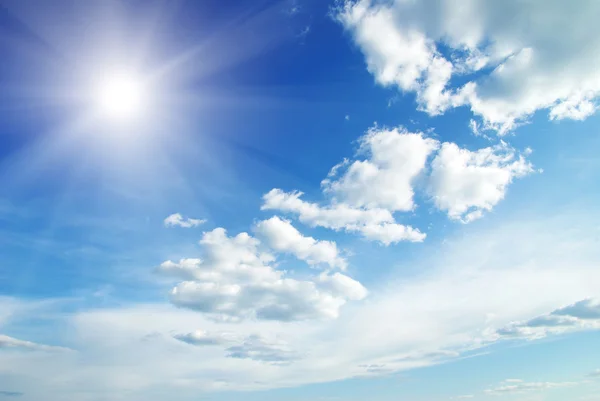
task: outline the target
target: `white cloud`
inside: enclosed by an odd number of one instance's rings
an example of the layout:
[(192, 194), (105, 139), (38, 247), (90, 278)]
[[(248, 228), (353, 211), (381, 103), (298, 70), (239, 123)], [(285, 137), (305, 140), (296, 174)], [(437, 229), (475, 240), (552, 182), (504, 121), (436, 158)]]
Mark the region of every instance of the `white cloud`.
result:
[(336, 230), (342, 230), (361, 233), (367, 239), (378, 241), (386, 245), (401, 241), (422, 242), (426, 236), (417, 229), (397, 223), (389, 210), (383, 209), (372, 209), (356, 208), (340, 203), (322, 207), (315, 203), (307, 202), (301, 199), (302, 192), (285, 192), (280, 189), (273, 189), (262, 197), (264, 201), (261, 210), (278, 210), (285, 213), (292, 213), (297, 215), (300, 221), (313, 227), (318, 226)]
[[(177, 284), (171, 293), (171, 301), (176, 305), (205, 313), (215, 319), (227, 321), (238, 321), (252, 317), (260, 319), (285, 321), (327, 318), (337, 318), (340, 309), (348, 299), (356, 299), (354, 290), (346, 292), (328, 290), (329, 285), (320, 277), (314, 280), (298, 280), (286, 277), (286, 272), (273, 268), (274, 256), (259, 251), (259, 241), (246, 233), (241, 233), (234, 237), (228, 237), (224, 229), (218, 228), (204, 234), (200, 243), (204, 249), (205, 260), (195, 259), (184, 259), (177, 263), (168, 260), (159, 267), (159, 271), (186, 280)], [(344, 275), (354, 286), (363, 287), (359, 283)]]
[[(0, 388), (6, 388), (8, 383), (28, 389), (26, 401), (42, 399), (53, 401), (69, 399), (68, 394), (84, 392), (89, 400), (101, 397), (116, 399), (126, 392), (128, 399), (157, 401), (169, 394), (179, 401), (196, 400), (200, 394), (220, 389), (239, 390), (262, 389), (341, 380), (364, 375), (382, 375), (435, 364), (470, 355), (500, 338), (489, 334), (514, 322), (524, 322), (565, 309), (565, 305), (580, 305), (579, 301), (600, 293), (600, 272), (597, 267), (600, 254), (596, 238), (595, 216), (583, 211), (579, 214), (569, 214), (562, 209), (563, 216), (533, 218), (528, 210), (510, 221), (504, 220), (492, 226), (473, 226), (457, 237), (446, 238), (444, 243), (425, 244), (410, 262), (402, 261), (386, 280), (373, 285), (367, 302), (346, 303), (336, 320), (298, 321), (291, 324), (271, 320), (247, 319), (233, 325), (211, 319), (209, 315), (162, 303), (114, 305), (87, 310), (76, 304), (68, 308), (60, 307), (46, 314), (50, 319), (58, 317), (60, 326), (71, 330), (48, 331), (54, 341), (77, 350), (77, 355), (65, 353), (0, 352), (0, 366), (11, 366), (20, 381), (0, 375)], [(252, 335), (260, 336), (266, 342), (298, 356), (291, 364), (280, 364), (246, 358), (227, 358), (227, 348), (241, 344)], [(233, 330), (235, 341), (211, 346), (189, 346), (172, 339), (172, 333), (192, 333), (200, 326), (210, 337)], [(324, 282), (317, 276), (311, 281), (335, 298), (334, 286)], [(340, 290), (350, 299), (353, 285), (340, 285)], [(149, 333), (163, 333), (148, 340), (140, 340)], [(409, 268), (417, 274), (398, 275)], [(34, 318), (40, 317), (36, 311), (27, 313)], [(237, 267), (228, 271), (238, 277)]]
[(498, 202), (504, 198), (507, 188), (514, 178), (522, 177), (534, 171), (531, 165), (522, 155), (517, 155), (514, 150), (503, 144), (474, 151), (459, 148), (455, 143), (444, 143), (432, 162), (432, 171), (429, 180), (429, 190), (436, 206), (441, 210), (446, 211), (450, 218), (469, 222), (481, 217), (484, 211), (490, 211)]
[(297, 215), (300, 221), (308, 225), (360, 233), (363, 237), (387, 245), (401, 241), (421, 242), (427, 236), (414, 227), (397, 223), (393, 213), (411, 211), (416, 208), (414, 197), (416, 192), (420, 190), (429, 195), (437, 208), (447, 213), (449, 218), (467, 223), (482, 217), (503, 199), (509, 185), (515, 179), (534, 172), (532, 165), (524, 157), (532, 152), (528, 150), (521, 154), (503, 142), (495, 146), (471, 151), (450, 142), (441, 143), (420, 133), (411, 133), (402, 127), (391, 129), (374, 127), (359, 139), (360, 146), (358, 155), (366, 158), (353, 160), (346, 159), (334, 166), (321, 184), (325, 195), (329, 197), (329, 205), (325, 206), (301, 200), (302, 192), (286, 192), (275, 188), (263, 196), (263, 210), (276, 210)]
[(169, 227), (173, 227), (178, 226), (184, 228), (192, 228), (204, 224), (207, 220), (200, 219), (196, 219), (184, 217), (179, 213), (174, 213), (165, 218), (164, 222), (165, 226)]
[(173, 335), (173, 338), (185, 343), (196, 346), (204, 346), (221, 345), (225, 344), (230, 343), (236, 340), (235, 335), (231, 333), (223, 332), (218, 332), (214, 333), (201, 330), (197, 330), (192, 332), (183, 334), (177, 334)]
[(502, 382), (499, 386), (485, 390), (485, 393), (492, 395), (496, 395), (518, 393), (533, 391), (538, 391), (550, 389), (572, 387), (581, 384), (576, 382), (527, 382), (520, 380), (513, 380), (515, 379)]
[(246, 338), (242, 344), (232, 346), (227, 349), (227, 357), (241, 359), (250, 359), (255, 361), (264, 362), (277, 365), (286, 365), (300, 358), (300, 355), (294, 352), (285, 341), (277, 340), (269, 340), (259, 335), (251, 335)]
[(183, 334), (176, 334), (172, 337), (187, 344), (199, 347), (212, 346), (225, 346), (224, 351), (225, 356), (229, 358), (246, 359), (278, 365), (287, 365), (301, 356), (292, 350), (287, 342), (279, 339), (273, 338), (269, 339), (257, 334), (252, 334), (242, 338), (234, 333), (230, 332), (208, 332), (204, 330), (197, 330), (192, 332)]
[(28, 341), (18, 339), (4, 335), (0, 335), (0, 349), (14, 349), (19, 350), (42, 351), (46, 351), (50, 352), (55, 351), (68, 351), (68, 349), (63, 347), (46, 345)]
[(554, 334), (561, 334), (566, 332), (590, 329), (600, 329), (600, 300), (596, 299), (586, 299), (564, 307), (557, 309), (550, 313), (543, 315), (521, 322), (514, 322), (507, 326), (497, 330), (497, 334), (502, 338), (521, 338), (536, 339), (545, 337)]
[[(597, 98), (600, 93), (600, 29), (593, 16), (600, 12), (600, 4), (592, 0), (585, 1), (574, 7), (569, 3), (561, 1), (523, 3), (517, 0), (494, 2), (479, 0), (464, 2), (453, 0), (388, 1), (348, 0), (336, 10), (337, 18), (352, 35), (354, 41), (364, 54), (368, 69), (379, 83), (385, 86), (395, 86), (403, 91), (416, 93), (419, 107), (432, 115), (440, 114), (451, 108), (466, 105), (483, 120), (483, 128), (506, 133), (538, 110), (548, 110), (550, 119), (583, 119), (595, 112)], [(450, 81), (453, 77), (461, 77), (465, 84), (453, 89)]]
[(267, 220), (261, 221), (255, 225), (255, 229), (258, 236), (264, 239), (270, 248), (278, 252), (294, 254), (298, 259), (303, 260), (312, 265), (326, 264), (333, 268), (345, 269), (347, 265), (347, 261), (340, 256), (336, 243), (331, 241), (318, 241), (311, 237), (304, 236), (288, 221), (275, 216)]
[(358, 208), (363, 207), (369, 209), (383, 208), (392, 211), (409, 211), (415, 208), (413, 199), (414, 193), (413, 186), (415, 178), (422, 172), (425, 167), (428, 156), (439, 147), (439, 142), (433, 139), (424, 137), (423, 133), (410, 133), (403, 128), (385, 129), (372, 128), (360, 140), (360, 146), (359, 153), (368, 156), (367, 160), (356, 160), (350, 164), (346, 163), (334, 167), (322, 184), (325, 193), (332, 195), (334, 200)]

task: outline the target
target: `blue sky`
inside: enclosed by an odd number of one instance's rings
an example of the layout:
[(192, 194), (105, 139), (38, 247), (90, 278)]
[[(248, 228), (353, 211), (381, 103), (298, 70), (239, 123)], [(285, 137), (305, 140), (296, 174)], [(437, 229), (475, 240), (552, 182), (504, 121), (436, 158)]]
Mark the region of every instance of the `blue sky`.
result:
[(30, 400), (235, 400), (418, 400), (597, 401), (600, 390), (600, 267), (600, 171), (597, 100), (600, 95), (600, 33), (594, 18), (599, 6), (593, 1), (568, 6), (565, 2), (409, 1), (87, 1), (5, 1), (0, 2), (0, 269), (0, 398)]

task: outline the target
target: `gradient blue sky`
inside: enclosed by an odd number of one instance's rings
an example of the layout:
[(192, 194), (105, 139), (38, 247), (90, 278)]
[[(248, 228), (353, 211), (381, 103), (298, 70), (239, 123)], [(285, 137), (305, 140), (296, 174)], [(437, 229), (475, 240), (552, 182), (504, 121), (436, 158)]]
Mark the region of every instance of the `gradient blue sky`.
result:
[[(597, 2), (446, 0), (118, 1), (0, 0), (0, 399), (45, 400), (308, 400), (380, 400), (437, 401), (454, 399), (527, 401), (600, 400), (600, 177), (598, 99), (600, 95), (600, 6)], [(98, 108), (97, 79), (124, 70), (145, 89), (140, 113), (120, 120)]]

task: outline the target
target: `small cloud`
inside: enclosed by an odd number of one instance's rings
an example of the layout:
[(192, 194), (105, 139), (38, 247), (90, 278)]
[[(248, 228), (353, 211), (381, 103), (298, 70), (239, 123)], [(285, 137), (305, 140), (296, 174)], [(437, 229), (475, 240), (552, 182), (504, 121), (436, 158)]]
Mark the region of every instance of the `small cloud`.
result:
[(600, 369), (598, 369), (594, 371), (587, 375), (589, 376), (587, 377), (600, 378)]
[(348, 115), (349, 114), (345, 115), (345, 120), (348, 121), (350, 120), (350, 116)]
[(504, 381), (496, 387), (485, 390), (485, 394), (495, 395), (519, 393), (527, 392), (540, 391), (550, 389), (570, 387), (576, 386), (581, 383), (573, 382), (527, 382), (517, 379), (509, 379)]
[(449, 399), (456, 400), (471, 399), (475, 397), (472, 395), (459, 395), (461, 396), (452, 397)]
[(310, 33), (311, 27), (310, 25), (306, 25), (297, 35), (298, 38), (303, 38), (307, 36)]
[(164, 223), (166, 227), (173, 227), (178, 226), (184, 228), (191, 228), (196, 227), (207, 222), (203, 219), (196, 219), (192, 218), (184, 217), (179, 213), (175, 213), (165, 218)]
[(229, 343), (235, 341), (235, 336), (229, 333), (222, 332), (212, 333), (202, 330), (196, 330), (195, 332), (183, 334), (177, 334), (173, 336), (176, 339), (187, 344), (197, 346), (205, 346), (220, 345)]

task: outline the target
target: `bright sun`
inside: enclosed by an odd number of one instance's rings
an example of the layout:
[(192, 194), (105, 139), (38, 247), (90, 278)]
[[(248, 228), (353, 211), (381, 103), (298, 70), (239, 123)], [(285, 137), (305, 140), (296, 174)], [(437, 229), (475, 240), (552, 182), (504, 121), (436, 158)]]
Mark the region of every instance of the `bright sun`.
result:
[(100, 111), (106, 118), (117, 120), (130, 120), (139, 117), (144, 105), (145, 91), (144, 85), (139, 78), (133, 75), (118, 73), (106, 75), (99, 83), (96, 89), (95, 100)]

